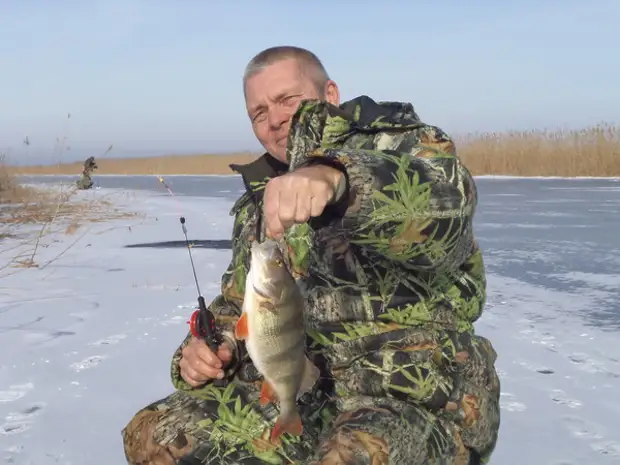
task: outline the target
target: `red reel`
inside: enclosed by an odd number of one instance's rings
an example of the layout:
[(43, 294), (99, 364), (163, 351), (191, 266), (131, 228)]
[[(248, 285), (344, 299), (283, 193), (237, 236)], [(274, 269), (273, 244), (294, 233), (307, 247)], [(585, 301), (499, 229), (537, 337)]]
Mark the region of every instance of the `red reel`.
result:
[(200, 320), (200, 310), (198, 309), (191, 314), (190, 319), (187, 323), (188, 323), (190, 327), (190, 331), (193, 336), (197, 338), (201, 338), (204, 337), (204, 330), (201, 331)]

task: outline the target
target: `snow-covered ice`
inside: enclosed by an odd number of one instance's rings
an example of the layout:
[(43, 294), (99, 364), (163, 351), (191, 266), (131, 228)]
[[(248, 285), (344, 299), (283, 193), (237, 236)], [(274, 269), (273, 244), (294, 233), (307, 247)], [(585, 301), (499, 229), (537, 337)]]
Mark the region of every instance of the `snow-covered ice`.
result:
[[(38, 268), (1, 267), (17, 253), (20, 238), (4, 238), (0, 246), (0, 461), (15, 464), (125, 464), (120, 431), (136, 410), (170, 392), (169, 358), (187, 331), (187, 321), (198, 297), (178, 216), (184, 214), (190, 240), (227, 241), (233, 219), (227, 214), (241, 186), (235, 177), (175, 177), (171, 183), (178, 196), (172, 198), (151, 178), (134, 178), (134, 190), (120, 188), (130, 178), (96, 178), (104, 188), (79, 193), (78, 198), (105, 196), (123, 209), (140, 214), (82, 226), (75, 234), (58, 233), (44, 238), (34, 261), (48, 265)], [(502, 420), (499, 443), (491, 463), (501, 465), (534, 464), (538, 465), (603, 464), (620, 463), (620, 430), (616, 427), (620, 412), (620, 299), (620, 182), (612, 180), (543, 180), (479, 179), (480, 201), (475, 225), (489, 271), (487, 309), (477, 325), (478, 333), (491, 339), (499, 354), (497, 363), (502, 383)], [(219, 290), (219, 280), (231, 254), (227, 248), (194, 247), (192, 252), (202, 292), (208, 302)], [(177, 240), (178, 247), (130, 247), (125, 246)]]

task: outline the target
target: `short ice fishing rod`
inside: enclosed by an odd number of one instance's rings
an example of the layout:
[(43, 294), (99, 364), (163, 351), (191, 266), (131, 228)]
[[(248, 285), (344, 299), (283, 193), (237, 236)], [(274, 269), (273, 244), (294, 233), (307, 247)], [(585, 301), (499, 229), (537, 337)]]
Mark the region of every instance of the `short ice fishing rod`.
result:
[[(214, 314), (207, 308), (204, 298), (201, 292), (191, 251), (191, 245), (190, 245), (185, 224), (186, 221), (184, 216), (180, 215), (180, 222), (185, 239), (189, 256), (196, 287), (198, 294), (198, 308), (192, 314), (188, 323), (190, 327), (190, 332), (194, 337), (204, 339), (211, 350), (215, 353), (217, 353), (220, 343), (219, 337), (217, 331)], [(170, 187), (165, 182), (162, 177), (157, 178), (167, 190), (173, 198), (175, 197)]]
[(185, 224), (185, 218), (181, 215), (180, 221), (185, 238), (191, 264), (193, 274), (198, 294), (198, 309), (193, 312), (188, 322), (190, 326), (190, 330), (193, 336), (197, 338), (204, 338), (211, 350), (216, 354), (219, 346), (219, 339), (217, 333), (214, 314), (207, 308), (204, 298), (201, 293), (194, 264)]

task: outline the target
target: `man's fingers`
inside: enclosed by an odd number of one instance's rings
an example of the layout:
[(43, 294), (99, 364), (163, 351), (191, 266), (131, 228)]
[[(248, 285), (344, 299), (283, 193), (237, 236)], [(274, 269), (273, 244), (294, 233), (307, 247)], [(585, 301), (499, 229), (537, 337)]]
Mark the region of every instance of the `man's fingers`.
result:
[(216, 378), (220, 379), (224, 377), (223, 366), (232, 359), (232, 355), (230, 347), (226, 344), (219, 346), (217, 354), (213, 353), (203, 340), (198, 339), (194, 339), (183, 349), (181, 358), (179, 365), (183, 379), (193, 386), (201, 385), (208, 380)]
[(189, 383), (193, 385), (200, 385), (210, 379), (218, 378), (221, 379), (224, 375), (224, 371), (216, 367), (205, 364), (201, 359), (182, 359), (180, 362), (181, 373), (184, 379)]
[(217, 355), (213, 353), (209, 347), (205, 344), (197, 347), (196, 352), (197, 358), (203, 363), (209, 366), (212, 366), (217, 368), (221, 368), (222, 362)]
[(317, 217), (321, 215), (327, 203), (324, 199), (324, 196), (316, 196), (311, 198), (310, 203), (310, 216)]
[(263, 213), (265, 221), (266, 236), (274, 238), (283, 233), (283, 228), (279, 218), (279, 214), (280, 202), (277, 178), (267, 184), (264, 192), (263, 203)]
[(197, 381), (194, 379), (183, 370), (181, 372), (181, 376), (189, 385), (193, 387), (197, 387), (204, 383)]
[(205, 361), (197, 358), (188, 360), (190, 363), (190, 368), (194, 369), (197, 373), (203, 377), (214, 378), (221, 370), (222, 362), (218, 359), (218, 363), (216, 364), (205, 363)]
[(181, 368), (181, 375), (183, 379), (193, 386), (203, 383), (207, 379), (200, 379), (201, 377), (198, 372), (188, 365), (187, 361), (184, 363), (180, 364)]
[(312, 196), (310, 192), (305, 192), (297, 197), (297, 204), (295, 212), (295, 223), (304, 223), (308, 221), (311, 215)]
[(194, 387), (195, 387), (205, 382), (206, 380), (205, 378), (200, 376), (198, 372), (191, 367), (189, 363), (186, 359), (182, 359), (179, 363), (181, 377), (189, 384)]
[[(312, 217), (320, 216), (333, 195), (333, 189), (325, 179), (316, 179), (301, 172), (291, 173), (279, 178), (269, 181), (265, 189), (263, 201), (263, 212), (265, 220), (265, 230), (267, 237), (279, 239), (287, 229), (296, 223), (305, 223)], [(305, 173), (312, 173), (309, 168)]]
[(268, 232), (268, 236), (272, 238), (276, 239), (280, 238), (283, 234), (285, 229), (280, 220), (277, 216), (273, 216), (269, 222), (267, 228)]
[(218, 357), (225, 365), (229, 363), (232, 359), (232, 352), (230, 348), (227, 343), (224, 343), (219, 347), (217, 355)]
[(284, 229), (291, 226), (294, 222), (296, 217), (296, 212), (298, 204), (298, 193), (293, 190), (281, 190), (279, 196), (279, 208), (277, 216), (283, 228)]

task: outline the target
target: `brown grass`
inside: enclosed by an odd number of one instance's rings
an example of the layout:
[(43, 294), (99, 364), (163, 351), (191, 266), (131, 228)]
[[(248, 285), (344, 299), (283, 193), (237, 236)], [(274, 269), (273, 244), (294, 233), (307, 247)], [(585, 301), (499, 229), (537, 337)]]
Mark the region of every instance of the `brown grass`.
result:
[(603, 123), (596, 126), (578, 130), (542, 130), (523, 132), (473, 134), (456, 138), (462, 160), (474, 174), (575, 177), (579, 176), (608, 177), (620, 176), (620, 127)]
[[(596, 126), (578, 130), (540, 130), (523, 132), (493, 133), (476, 133), (455, 137), (459, 153), (464, 162), (475, 175), (559, 176), (564, 177), (587, 176), (601, 177), (610, 176), (620, 176), (620, 127), (603, 123)], [(115, 159), (111, 158), (97, 159), (99, 169), (93, 174), (117, 174), (121, 175), (140, 174), (233, 174), (228, 165), (232, 163), (246, 163), (256, 158), (259, 154), (246, 152), (232, 155), (203, 155), (177, 156), (171, 155), (159, 157)], [(12, 168), (14, 172), (26, 174), (80, 174), (82, 167), (82, 162), (61, 165)]]
[[(174, 174), (234, 174), (228, 166), (232, 163), (249, 163), (261, 154), (245, 152), (226, 155), (172, 155), (156, 157), (130, 158), (96, 158), (98, 168), (93, 174), (94, 178), (98, 174), (132, 175), (153, 174), (169, 175)], [(76, 163), (51, 165), (20, 167), (11, 167), (14, 173), (19, 174), (42, 175), (67, 174), (79, 175), (83, 168), (83, 162), (74, 162)]]
[(28, 189), (17, 183), (10, 170), (0, 161), (0, 209), (2, 205), (26, 202), (36, 193), (32, 189)]
[[(9, 170), (0, 162), (0, 246), (0, 255), (10, 254), (9, 259), (0, 259), (0, 272), (9, 268), (44, 268), (61, 256), (87, 234), (92, 225), (116, 218), (135, 216), (134, 213), (116, 209), (112, 202), (101, 196), (89, 199), (75, 199), (78, 189), (74, 184), (60, 189), (38, 189), (26, 187), (16, 182), (13, 171)], [(55, 243), (58, 239), (57, 233), (65, 235), (77, 236), (69, 245), (56, 256), (41, 264), (37, 260), (38, 251), (49, 246), (44, 242), (48, 238)], [(7, 244), (3, 241), (10, 238), (15, 239)], [(6, 276), (11, 272), (1, 274), (0, 278)], [(83, 231), (80, 235), (75, 234), (79, 230)]]

